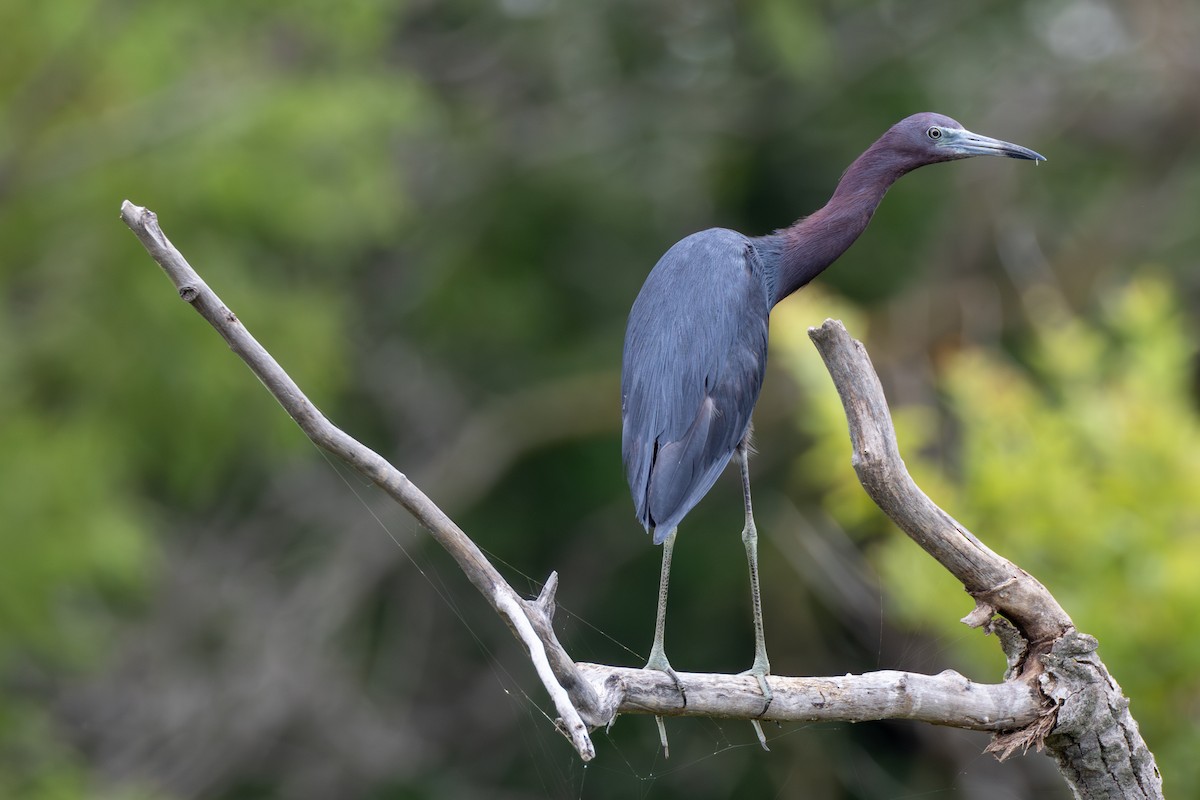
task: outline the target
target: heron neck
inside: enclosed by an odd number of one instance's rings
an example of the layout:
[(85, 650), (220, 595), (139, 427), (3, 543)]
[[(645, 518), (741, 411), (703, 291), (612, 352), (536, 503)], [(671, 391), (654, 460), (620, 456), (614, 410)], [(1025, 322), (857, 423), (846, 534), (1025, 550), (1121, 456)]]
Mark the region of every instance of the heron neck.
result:
[(863, 232), (890, 185), (912, 168), (896, 158), (894, 152), (885, 151), (880, 147), (881, 139), (854, 161), (844, 173), (833, 195), (824, 207), (768, 238), (775, 239), (772, 301), (774, 305), (808, 283), (837, 259)]

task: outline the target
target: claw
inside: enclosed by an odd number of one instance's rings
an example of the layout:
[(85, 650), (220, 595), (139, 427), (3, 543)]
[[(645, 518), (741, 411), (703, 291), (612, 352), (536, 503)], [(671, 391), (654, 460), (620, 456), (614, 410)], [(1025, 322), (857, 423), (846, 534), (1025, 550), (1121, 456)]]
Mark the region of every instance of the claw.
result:
[[(764, 656), (762, 659), (756, 657), (753, 667), (739, 674), (745, 676), (753, 675), (757, 680), (765, 700), (765, 704), (759, 716), (765, 715), (769, 709), (773, 700), (773, 693), (766, 679), (769, 672), (769, 665)], [(750, 720), (760, 744), (765, 751), (770, 752), (764, 732), (758, 719)]]
[(765, 715), (773, 699), (773, 693), (766, 679), (769, 672), (753, 668), (739, 674), (743, 676), (753, 676), (756, 678), (763, 696), (766, 702), (766, 704), (759, 716)]
[(764, 751), (770, 752), (770, 748), (768, 747), (765, 735), (760, 722), (756, 719), (751, 719), (750, 721), (754, 729), (760, 744)]
[[(681, 697), (683, 707), (686, 708), (687, 702), (686, 692), (678, 675), (671, 666), (661, 648), (654, 647), (645, 668), (660, 671), (670, 677)], [(660, 716), (656, 716), (655, 720), (664, 757), (669, 759), (669, 748), (664, 719)]]
[(763, 696), (766, 702), (763, 709), (759, 715), (760, 717), (766, 714), (773, 700), (773, 693), (766, 679), (770, 672), (770, 666), (764, 653), (760, 656), (755, 658), (753, 666), (749, 669), (738, 674), (742, 676), (753, 676), (756, 678)]
[(651, 655), (644, 668), (656, 670), (664, 673), (670, 677), (681, 697), (683, 707), (686, 708), (687, 704), (687, 699), (686, 692), (678, 675), (671, 666), (664, 653), (660, 650), (652, 650)]
[(664, 759), (669, 759), (669, 746), (664, 721), (662, 717), (656, 716), (655, 720), (664, 757)]

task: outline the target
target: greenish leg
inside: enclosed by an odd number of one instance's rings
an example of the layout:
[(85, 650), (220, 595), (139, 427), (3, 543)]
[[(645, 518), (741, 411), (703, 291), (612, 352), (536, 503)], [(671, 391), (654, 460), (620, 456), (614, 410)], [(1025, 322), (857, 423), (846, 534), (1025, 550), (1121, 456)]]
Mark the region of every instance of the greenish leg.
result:
[[(665, 618), (672, 554), (677, 530), (672, 530), (664, 542), (659, 591), (654, 638), (650, 655), (645, 668), (657, 670), (666, 673), (671, 679), (680, 693), (684, 708), (687, 703), (686, 693), (678, 676), (667, 659), (664, 648)], [(669, 757), (669, 750), (663, 717), (655, 717), (664, 757)]]
[[(755, 639), (755, 655), (752, 667), (742, 674), (756, 677), (766, 703), (762, 713), (766, 713), (774, 696), (766, 679), (770, 672), (770, 666), (766, 650), (764, 630), (761, 607), (761, 597), (758, 570), (757, 533), (753, 518), (748, 463), (748, 452), (744, 442), (739, 448), (738, 457), (740, 462), (745, 508), (745, 525), (742, 534), (749, 569)], [(751, 720), (761, 745), (768, 750), (765, 738), (758, 720)]]

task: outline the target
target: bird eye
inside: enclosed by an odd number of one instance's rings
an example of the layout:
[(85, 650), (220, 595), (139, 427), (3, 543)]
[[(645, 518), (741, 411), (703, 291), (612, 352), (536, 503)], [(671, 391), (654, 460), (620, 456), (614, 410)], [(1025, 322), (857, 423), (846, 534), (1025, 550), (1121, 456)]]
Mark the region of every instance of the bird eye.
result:
[(927, 136), (932, 140), (939, 140), (942, 136), (942, 132), (940, 128), (936, 127), (930, 127), (927, 131)]

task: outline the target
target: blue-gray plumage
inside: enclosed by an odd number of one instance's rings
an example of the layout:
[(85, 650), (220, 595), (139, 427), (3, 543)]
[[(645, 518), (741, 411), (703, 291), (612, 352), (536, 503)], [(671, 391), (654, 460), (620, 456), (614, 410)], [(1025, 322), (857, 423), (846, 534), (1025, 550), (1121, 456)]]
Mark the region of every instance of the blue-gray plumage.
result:
[(686, 237), (667, 252), (649, 276), (631, 311), (625, 343), (623, 380), (624, 414), (624, 449), (627, 474), (642, 525), (654, 530), (654, 543), (659, 545), (696, 503), (708, 492), (744, 437), (765, 375), (769, 297), (759, 253), (747, 237), (731, 230), (711, 229)]
[(902, 175), (923, 165), (985, 154), (1039, 161), (1045, 158), (1027, 148), (971, 133), (954, 120), (936, 113), (912, 115), (892, 127), (846, 169), (828, 204), (789, 227), (766, 236), (750, 237), (720, 227), (692, 234), (672, 246), (651, 271), (632, 307), (625, 337), (622, 380), (623, 458), (638, 520), (664, 548), (655, 638), (648, 666), (668, 673), (683, 693), (683, 688), (663, 652), (666, 596), (674, 534), (680, 522), (705, 495), (736, 454), (742, 470), (746, 522), (742, 535), (750, 571), (756, 640), (755, 662), (749, 673), (756, 676), (769, 705), (768, 664), (762, 627), (757, 570), (757, 537), (752, 515), (746, 454), (752, 414), (762, 386), (766, 362), (770, 308), (821, 273), (862, 233), (889, 186)]

